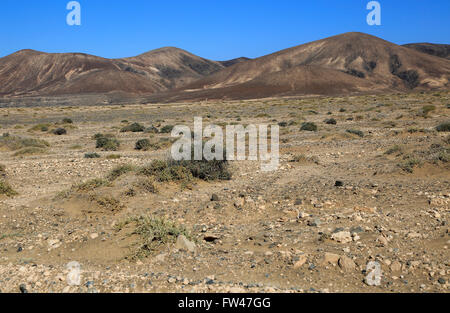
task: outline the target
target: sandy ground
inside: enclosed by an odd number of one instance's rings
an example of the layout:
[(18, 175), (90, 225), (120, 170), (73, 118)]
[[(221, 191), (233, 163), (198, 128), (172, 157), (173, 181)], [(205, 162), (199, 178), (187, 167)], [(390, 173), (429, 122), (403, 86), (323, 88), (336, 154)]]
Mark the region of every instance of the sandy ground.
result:
[[(13, 196), (0, 195), (0, 292), (335, 292), (448, 292), (450, 273), (450, 241), (448, 221), (450, 210), (449, 132), (436, 132), (436, 126), (449, 120), (449, 92), (434, 93), (322, 98), (145, 105), (9, 108), (0, 108), (0, 132), (22, 137), (44, 139), (50, 146), (40, 154), (17, 154), (16, 150), (0, 145), (0, 163), (6, 167), (6, 180), (18, 194)], [(147, 192), (135, 184), (140, 175), (126, 174), (107, 186), (85, 192), (79, 191), (61, 197), (62, 192), (74, 189), (74, 185), (96, 178), (104, 178), (115, 166), (127, 164), (138, 167), (168, 156), (168, 145), (142, 152), (134, 149), (136, 140), (147, 138), (154, 142), (167, 143), (171, 134), (123, 133), (119, 130), (128, 123), (139, 122), (147, 127), (183, 124), (192, 125), (194, 116), (202, 116), (205, 124), (274, 124), (285, 122), (280, 129), (280, 168), (273, 172), (261, 172), (259, 161), (229, 162), (232, 180), (204, 182), (198, 179), (187, 187), (177, 182), (157, 182), (158, 193)], [(190, 252), (176, 244), (176, 237), (158, 245), (144, 258), (130, 258), (144, 239), (135, 233), (132, 225), (117, 227), (134, 216), (162, 217), (186, 228), (196, 252)], [(97, 133), (112, 133), (122, 142), (119, 151), (107, 152), (97, 149), (93, 137)], [(373, 260), (379, 264), (382, 278), (379, 286), (370, 286), (367, 280), (367, 264)], [(82, 266), (79, 286), (69, 286), (67, 263), (77, 261)], [(315, 132), (299, 130), (303, 122), (314, 122), (319, 129)], [(29, 131), (34, 125), (49, 123), (49, 131)], [(55, 136), (50, 130), (64, 126), (67, 135)], [(115, 200), (112, 206), (97, 201), (100, 196)], [(101, 158), (87, 159), (85, 153), (97, 152)], [(435, 108), (425, 115), (422, 108), (432, 104)], [(362, 130), (363, 138), (346, 130)], [(63, 118), (71, 118), (74, 124), (61, 124)], [(336, 120), (336, 125), (323, 122), (332, 118)], [(109, 155), (121, 155), (112, 160)]]

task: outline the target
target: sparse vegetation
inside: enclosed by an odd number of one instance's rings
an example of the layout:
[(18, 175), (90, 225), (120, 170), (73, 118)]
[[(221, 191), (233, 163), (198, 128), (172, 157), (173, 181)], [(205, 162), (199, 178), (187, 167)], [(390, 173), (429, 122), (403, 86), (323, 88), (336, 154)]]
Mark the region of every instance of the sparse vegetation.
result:
[(99, 154), (95, 153), (87, 153), (83, 156), (88, 159), (94, 159), (102, 157)]
[(127, 226), (132, 225), (133, 229), (134, 229), (130, 235), (139, 235), (140, 241), (137, 245), (137, 249), (132, 253), (131, 258), (134, 259), (139, 259), (147, 257), (152, 253), (162, 246), (175, 241), (179, 235), (183, 235), (189, 238), (191, 237), (187, 230), (183, 227), (169, 220), (163, 218), (147, 216), (139, 216), (130, 218), (116, 226), (116, 231), (121, 231)]
[(12, 197), (17, 195), (18, 193), (5, 181), (1, 179), (0, 180), (0, 195), (4, 195), (8, 197)]
[(436, 129), (439, 132), (450, 132), (450, 121), (443, 123), (437, 126)]
[(60, 136), (63, 135), (67, 134), (67, 130), (63, 128), (58, 128), (54, 130), (53, 129), (53, 134)]
[(337, 123), (337, 121), (333, 118), (325, 120), (325, 123), (329, 125), (336, 125)]
[(117, 179), (121, 176), (127, 173), (134, 171), (136, 168), (136, 167), (130, 164), (126, 164), (124, 165), (120, 165), (116, 167), (108, 174), (107, 178), (109, 181), (113, 181)]
[(107, 135), (98, 134), (93, 137), (96, 138), (96, 148), (100, 148), (104, 151), (116, 151), (118, 150), (120, 146), (120, 142), (115, 137)]
[(162, 127), (160, 131), (160, 133), (171, 133), (174, 127), (173, 125), (167, 125), (163, 127)]
[(136, 150), (141, 150), (146, 151), (150, 149), (151, 145), (151, 144), (150, 140), (146, 139), (141, 139), (136, 142), (135, 147)]
[(318, 128), (316, 124), (311, 122), (306, 122), (304, 123), (303, 123), (300, 129), (302, 131), (309, 131), (316, 132)]
[(364, 138), (364, 133), (362, 131), (353, 129), (349, 129), (347, 130), (346, 131), (346, 132), (351, 134), (356, 135), (362, 138), (363, 136)]
[(26, 148), (32, 147), (45, 149), (46, 148), (50, 146), (51, 145), (47, 142), (43, 140), (31, 138), (23, 138), (15, 136), (11, 136), (8, 134), (4, 134), (0, 139), (0, 147), (4, 147), (8, 149), (13, 151), (21, 149)]
[(138, 123), (134, 123), (129, 125), (128, 125), (122, 128), (121, 131), (122, 132), (144, 132), (145, 128), (144, 126)]

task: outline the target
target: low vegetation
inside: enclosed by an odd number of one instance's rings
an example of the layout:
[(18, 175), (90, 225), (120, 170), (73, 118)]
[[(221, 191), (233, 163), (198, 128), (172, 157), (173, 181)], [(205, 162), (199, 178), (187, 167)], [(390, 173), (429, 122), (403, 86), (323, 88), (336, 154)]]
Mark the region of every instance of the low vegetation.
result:
[(119, 149), (120, 145), (120, 141), (113, 136), (111, 135), (96, 134), (94, 137), (96, 140), (96, 148), (100, 148), (104, 151), (116, 151)]
[(148, 216), (140, 216), (136, 217), (132, 217), (117, 225), (116, 227), (116, 231), (121, 231), (130, 225), (134, 230), (129, 235), (138, 235), (140, 239), (137, 244), (137, 248), (132, 252), (131, 259), (135, 260), (147, 257), (159, 248), (169, 243), (174, 243), (179, 235), (183, 235), (190, 239), (191, 237), (187, 230), (183, 227), (169, 220), (163, 218)]

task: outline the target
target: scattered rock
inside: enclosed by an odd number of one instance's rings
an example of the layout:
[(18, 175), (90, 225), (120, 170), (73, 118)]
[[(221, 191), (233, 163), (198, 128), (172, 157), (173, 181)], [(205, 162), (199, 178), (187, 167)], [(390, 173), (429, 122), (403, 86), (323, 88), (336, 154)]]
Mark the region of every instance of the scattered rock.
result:
[(175, 246), (177, 249), (184, 250), (190, 252), (195, 252), (196, 250), (196, 246), (194, 242), (188, 240), (184, 235), (179, 235), (181, 236), (178, 236)]

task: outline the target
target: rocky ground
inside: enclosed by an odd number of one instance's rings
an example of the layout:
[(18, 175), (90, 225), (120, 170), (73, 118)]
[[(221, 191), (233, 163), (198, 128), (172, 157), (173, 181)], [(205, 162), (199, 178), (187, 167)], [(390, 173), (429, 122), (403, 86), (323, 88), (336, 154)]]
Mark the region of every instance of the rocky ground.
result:
[[(272, 99), (253, 101), (223, 101), (159, 105), (133, 104), (118, 106), (103, 106), (0, 108), (0, 132), (15, 137), (45, 140), (49, 145), (33, 150), (0, 143), (0, 179), (14, 191), (0, 195), (0, 292), (366, 292), (448, 292), (450, 273), (450, 234), (448, 222), (450, 207), (449, 132), (436, 130), (436, 126), (449, 121), (450, 92), (330, 98)], [(80, 183), (107, 177), (120, 164), (139, 168), (155, 160), (167, 158), (171, 134), (120, 132), (123, 127), (134, 122), (159, 128), (180, 124), (192, 125), (194, 116), (202, 116), (205, 124), (280, 124), (280, 169), (273, 172), (261, 172), (259, 161), (230, 161), (231, 180), (204, 181), (197, 179), (186, 184), (178, 182), (154, 182), (155, 190), (143, 189), (139, 174), (129, 172), (96, 188), (78, 188)], [(155, 239), (144, 256), (134, 257), (145, 239), (130, 218), (139, 216), (158, 217), (185, 229), (186, 237), (171, 233), (164, 241)], [(93, 136), (98, 133), (112, 134), (122, 143), (117, 151), (107, 151), (97, 148)], [(375, 260), (381, 267), (382, 278), (379, 286), (371, 286), (366, 265)], [(80, 285), (71, 286), (68, 281), (71, 272), (66, 265), (74, 260), (81, 266)], [(135, 141), (146, 138), (155, 144), (149, 151), (135, 150)], [(317, 131), (301, 131), (304, 122), (316, 123)], [(58, 136), (52, 132), (63, 127), (68, 133)], [(85, 153), (97, 153), (100, 158), (86, 158)]]

